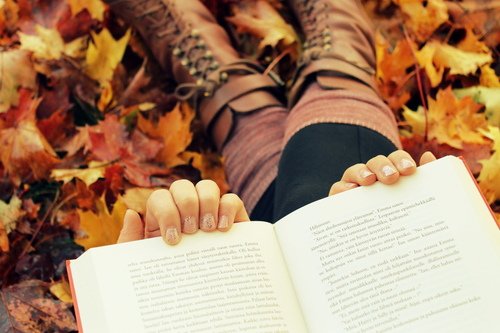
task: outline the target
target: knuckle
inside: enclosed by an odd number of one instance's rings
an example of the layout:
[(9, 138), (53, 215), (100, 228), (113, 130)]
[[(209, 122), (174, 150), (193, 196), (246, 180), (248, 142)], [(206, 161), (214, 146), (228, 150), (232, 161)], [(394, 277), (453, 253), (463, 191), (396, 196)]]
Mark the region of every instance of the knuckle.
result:
[(160, 190), (155, 190), (155, 191), (151, 193), (147, 200), (147, 207), (150, 207), (155, 205), (159, 203), (163, 200), (164, 200), (167, 195), (168, 197), (169, 191), (165, 189), (158, 189)]
[(196, 184), (196, 188), (212, 188), (216, 187), (218, 190), (218, 186), (217, 183), (212, 180), (206, 179), (200, 181)]
[(193, 185), (192, 182), (186, 179), (175, 180), (170, 186), (170, 189), (175, 189), (179, 187), (184, 187)]

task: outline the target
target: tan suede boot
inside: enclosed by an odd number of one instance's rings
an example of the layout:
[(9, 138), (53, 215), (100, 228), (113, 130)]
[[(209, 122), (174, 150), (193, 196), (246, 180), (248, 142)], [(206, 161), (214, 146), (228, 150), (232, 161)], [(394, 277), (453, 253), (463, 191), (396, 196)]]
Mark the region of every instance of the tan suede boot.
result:
[(362, 6), (358, 0), (287, 0), (290, 6), (301, 24), (305, 40), (303, 53), (299, 63), (290, 93), (290, 104), (294, 105), (309, 82), (316, 81), (323, 89), (351, 89), (377, 91), (374, 78), (376, 62), (373, 30), (371, 23)]
[(176, 93), (180, 99), (189, 100), (198, 111), (207, 131), (211, 136), (217, 147), (221, 149), (229, 136), (233, 125), (234, 114), (251, 112), (270, 106), (281, 106), (281, 83), (275, 75), (263, 75), (263, 68), (256, 63), (242, 60), (231, 45), (228, 35), (202, 3), (196, 0), (104, 0), (112, 10), (137, 30), (159, 63), (178, 83)]

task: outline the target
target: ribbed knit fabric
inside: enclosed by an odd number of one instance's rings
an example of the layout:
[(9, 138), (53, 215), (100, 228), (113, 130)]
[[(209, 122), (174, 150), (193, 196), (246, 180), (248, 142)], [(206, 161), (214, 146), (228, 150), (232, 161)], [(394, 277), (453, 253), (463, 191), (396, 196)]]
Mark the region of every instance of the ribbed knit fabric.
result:
[(222, 152), (225, 159), (225, 166), (227, 179), (232, 191), (240, 196), (250, 214), (253, 209), (272, 181), (276, 178), (278, 164), (281, 154), (285, 122), (288, 113), (285, 107), (270, 107), (245, 115), (236, 115), (235, 127), (230, 139), (226, 144)]
[(283, 146), (288, 142), (293, 135), (303, 128), (312, 124), (325, 123), (341, 123), (362, 126), (373, 130), (385, 136), (399, 148), (401, 147), (397, 126), (394, 115), (387, 105), (374, 93), (370, 93), (365, 91), (337, 90), (327, 90), (323, 89), (316, 83), (312, 83), (305, 91), (298, 103), (293, 107), (288, 117), (286, 122)]

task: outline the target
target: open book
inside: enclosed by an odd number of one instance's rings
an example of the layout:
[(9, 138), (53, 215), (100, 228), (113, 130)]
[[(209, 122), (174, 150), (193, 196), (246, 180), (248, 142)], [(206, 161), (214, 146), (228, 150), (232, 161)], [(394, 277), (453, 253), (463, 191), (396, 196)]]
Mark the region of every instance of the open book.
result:
[(193, 236), (185, 236), (179, 246), (169, 247), (159, 238), (91, 249), (76, 260), (68, 262), (72, 289), (80, 330), (86, 333), (105, 332), (401, 332), (500, 332), (500, 232), (472, 177), (462, 161), (454, 157), (447, 157), (418, 168), (417, 173), (390, 186), (380, 184), (359, 188), (317, 201), (294, 212), (273, 225), (262, 222), (238, 223), (227, 233), (198, 233)]

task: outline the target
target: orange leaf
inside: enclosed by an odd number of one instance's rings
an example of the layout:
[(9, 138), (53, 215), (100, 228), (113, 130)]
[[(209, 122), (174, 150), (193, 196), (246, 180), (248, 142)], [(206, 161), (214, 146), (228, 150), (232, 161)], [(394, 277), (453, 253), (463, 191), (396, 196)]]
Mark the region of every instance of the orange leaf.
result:
[(187, 151), (182, 154), (182, 157), (188, 161), (191, 160), (192, 166), (199, 170), (203, 179), (210, 179), (216, 182), (218, 185), (222, 194), (229, 192), (229, 186), (226, 181), (225, 171), (220, 156), (214, 153), (205, 153), (201, 154), (196, 152), (191, 152)]
[(120, 196), (115, 203), (112, 212), (110, 213), (107, 208), (103, 198), (102, 198), (96, 203), (97, 207), (97, 212), (77, 210), (80, 220), (80, 227), (85, 234), (85, 236), (75, 239), (76, 243), (84, 247), (86, 250), (93, 247), (108, 245), (116, 243), (123, 224), (123, 218), (127, 208)]
[(16, 229), (16, 224), (19, 218), (24, 215), (24, 213), (21, 208), (22, 202), (17, 196), (13, 196), (8, 204), (0, 200), (0, 250), (5, 252), (9, 251), (9, 245), (8, 234), (12, 231)]
[(425, 1), (426, 5), (424, 6), (424, 0), (394, 0), (400, 7), (406, 18), (405, 22), (411, 31), (413, 31), (415, 35), (420, 42), (427, 40), (441, 24), (445, 23), (448, 19), (448, 8), (443, 0), (429, 0)]
[(497, 127), (490, 127), (489, 132), (487, 132), (488, 137), (495, 143), (493, 148), (494, 152), (492, 156), (488, 159), (481, 160), (480, 162), (483, 166), (480, 174), (478, 180), (480, 186), (488, 202), (492, 203), (499, 199), (500, 199), (500, 129)]
[(489, 53), (490, 51), (488, 47), (488, 46), (479, 40), (478, 36), (476, 36), (472, 28), (468, 27), (467, 29), (466, 27), (466, 35), (464, 39), (460, 41), (457, 45), (458, 48), (464, 51), (470, 52), (483, 53)]
[(226, 19), (234, 24), (240, 33), (249, 33), (260, 39), (259, 49), (261, 50), (268, 46), (276, 48), (280, 42), (283, 47), (294, 44), (298, 41), (298, 37), (293, 28), (283, 20), (282, 16), (267, 1), (261, 0), (255, 1), (240, 1), (235, 3), (232, 8), (235, 15)]
[(138, 128), (145, 133), (152, 137), (160, 139), (164, 144), (158, 156), (158, 160), (164, 163), (166, 167), (173, 167), (179, 165), (185, 164), (185, 161), (179, 157), (180, 153), (184, 152), (191, 142), (192, 136), (190, 129), (191, 122), (195, 115), (194, 111), (185, 103), (178, 103), (174, 109), (163, 116), (155, 123), (139, 115), (138, 120)]

